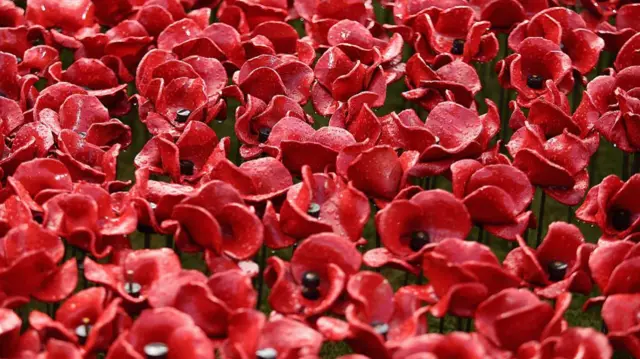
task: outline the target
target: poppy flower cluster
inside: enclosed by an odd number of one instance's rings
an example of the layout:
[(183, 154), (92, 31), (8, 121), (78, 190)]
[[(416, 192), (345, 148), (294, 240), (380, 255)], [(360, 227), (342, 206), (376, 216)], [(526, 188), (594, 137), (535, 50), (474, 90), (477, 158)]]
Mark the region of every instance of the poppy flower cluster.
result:
[[(640, 127), (640, 4), (615, 0), (101, 0), (0, 0), (0, 359), (126, 359), (320, 359), (490, 358), (501, 359), (609, 359), (618, 351), (640, 357)], [(623, 173), (607, 173), (600, 182), (594, 159), (602, 155), (624, 158)], [(546, 196), (570, 212), (565, 221), (544, 219)], [(576, 326), (576, 304), (601, 315), (587, 326)]]

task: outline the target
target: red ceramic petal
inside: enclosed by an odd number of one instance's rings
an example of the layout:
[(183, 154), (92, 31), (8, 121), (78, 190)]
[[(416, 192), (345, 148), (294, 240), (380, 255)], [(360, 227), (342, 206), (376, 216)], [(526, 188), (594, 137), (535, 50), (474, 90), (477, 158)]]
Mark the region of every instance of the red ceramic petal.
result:
[(620, 71), (625, 68), (632, 66), (640, 65), (640, 56), (636, 50), (640, 42), (640, 35), (636, 34), (627, 41), (622, 47), (619, 52), (614, 64), (616, 69)]
[(223, 252), (234, 259), (241, 260), (247, 259), (255, 255), (262, 245), (263, 239), (263, 226), (259, 218), (251, 211), (242, 205), (233, 203), (225, 206), (222, 209), (216, 216), (221, 225), (223, 239), (222, 248)]
[(389, 199), (393, 198), (400, 188), (400, 182), (402, 178), (402, 168), (396, 153), (392, 148), (385, 146), (378, 146), (363, 152), (348, 166), (347, 175), (355, 187), (372, 196), (376, 197)]

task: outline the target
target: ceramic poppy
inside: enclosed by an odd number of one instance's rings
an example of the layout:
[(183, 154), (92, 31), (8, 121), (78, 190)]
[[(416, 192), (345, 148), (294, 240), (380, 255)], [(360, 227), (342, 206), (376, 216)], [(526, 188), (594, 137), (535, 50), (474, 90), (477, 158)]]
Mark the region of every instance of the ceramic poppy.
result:
[(12, 228), (1, 240), (0, 251), (0, 298), (2, 298), (2, 307), (15, 307), (28, 302), (30, 295), (43, 302), (56, 302), (63, 299), (74, 291), (77, 281), (77, 268), (75, 258), (62, 263), (64, 255), (64, 246), (61, 240), (53, 232), (42, 227), (35, 222), (29, 222)]
[(625, 182), (614, 175), (609, 175), (599, 184), (594, 186), (590, 189), (584, 202), (576, 211), (576, 217), (585, 222), (597, 225), (602, 230), (604, 238), (624, 238), (637, 232), (638, 220), (638, 215), (636, 206), (631, 199), (636, 187), (640, 185), (640, 175), (635, 175)]
[[(508, 351), (515, 352), (524, 344), (530, 341), (543, 341), (547, 338), (559, 335), (566, 329), (567, 324), (563, 318), (564, 313), (568, 308), (571, 302), (571, 294), (562, 294), (556, 301), (555, 308), (540, 299), (533, 293), (525, 289), (510, 288), (502, 291), (490, 297), (479, 306), (475, 314), (475, 327), (478, 333), (484, 337), (497, 347)], [(528, 320), (522, 321), (524, 315)]]
[(254, 308), (256, 303), (256, 293), (252, 285), (250, 278), (240, 271), (232, 270), (214, 274), (208, 280), (201, 272), (190, 270), (184, 270), (164, 276), (154, 283), (149, 290), (148, 295), (149, 306), (153, 308), (171, 307), (189, 315), (194, 321), (207, 335), (220, 337), (226, 335), (229, 323), (229, 316), (235, 311), (244, 308)]
[(635, 276), (628, 275), (638, 264), (638, 259), (635, 255), (638, 249), (634, 243), (626, 241), (616, 241), (609, 243), (603, 244), (594, 250), (589, 260), (589, 267), (593, 281), (596, 283), (600, 290), (601, 296), (590, 298), (584, 307), (588, 307), (592, 304), (597, 304), (601, 303), (609, 296), (616, 294), (627, 294), (636, 293), (635, 289), (638, 284)]
[(297, 102), (288, 97), (281, 95), (274, 96), (267, 104), (255, 96), (247, 95), (247, 99), (245, 105), (239, 106), (236, 112), (236, 121), (234, 125), (234, 129), (238, 139), (242, 144), (240, 151), (241, 156), (245, 159), (252, 159), (257, 157), (266, 151), (262, 145), (278, 147), (278, 136), (293, 139), (300, 137), (304, 137), (306, 131), (312, 128), (300, 124), (301, 128), (287, 131), (287, 127), (282, 129), (288, 132), (277, 136), (275, 133), (270, 142), (269, 138), (276, 125), (282, 120), (291, 119), (293, 120), (298, 119), (304, 122), (313, 123), (312, 119), (308, 116)]
[(428, 130), (435, 141), (421, 152), (417, 163), (408, 171), (410, 176), (419, 177), (434, 176), (447, 173), (451, 165), (458, 160), (467, 158), (476, 159), (482, 156), (482, 153), (488, 151), (490, 140), (499, 132), (500, 122), (497, 108), (491, 101), (487, 99), (488, 113), (479, 116), (477, 112), (453, 102), (443, 102), (439, 104), (428, 114), (424, 127)]
[(414, 49), (429, 63), (433, 63), (436, 58), (435, 55), (443, 54), (453, 59), (460, 59), (466, 62), (476, 61), (481, 62), (489, 62), (497, 55), (499, 48), (498, 40), (495, 35), (489, 31), (491, 24), (487, 21), (476, 21), (474, 11), (471, 7), (463, 6), (457, 6), (446, 9), (427, 12), (417, 17), (413, 26), (415, 32)]
[(25, 22), (24, 17), (24, 10), (16, 5), (15, 3), (9, 0), (4, 0), (0, 2), (0, 26), (5, 27), (14, 27), (22, 24)]
[(424, 253), (443, 240), (451, 238), (458, 239), (465, 239), (471, 229), (471, 223), (470, 216), (462, 201), (456, 198), (451, 194), (442, 190), (422, 191), (409, 199), (402, 199), (394, 200), (376, 214), (376, 225), (383, 247), (370, 250), (364, 255), (364, 260), (367, 265), (376, 268), (387, 265), (398, 267), (419, 274), (419, 265)]
[(277, 257), (270, 257), (265, 272), (265, 279), (271, 289), (269, 296), (269, 303), (274, 310), (287, 315), (294, 315), (304, 317), (319, 315), (331, 310), (332, 306), (338, 302), (350, 277), (358, 272), (363, 258), (353, 243), (346, 238), (332, 233), (319, 233), (309, 237), (298, 246), (289, 263)]
[(619, 51), (626, 41), (638, 32), (640, 28), (636, 20), (640, 13), (640, 6), (637, 4), (627, 4), (618, 9), (616, 16), (616, 23), (613, 25), (607, 22), (599, 22), (596, 33), (605, 41), (606, 49), (610, 51)]
[(599, 56), (605, 45), (604, 40), (587, 28), (587, 24), (578, 13), (563, 7), (554, 7), (539, 12), (529, 20), (521, 23), (509, 34), (509, 47), (517, 52), (523, 41), (530, 37), (540, 37), (559, 44), (561, 50), (571, 58), (574, 69), (584, 75), (593, 69), (597, 64)]
[(561, 134), (547, 138), (540, 126), (528, 123), (514, 133), (506, 147), (514, 160), (513, 165), (526, 174), (533, 185), (539, 186), (550, 196), (559, 202), (571, 206), (578, 204), (583, 198), (588, 188), (589, 176), (587, 169), (590, 158), (597, 148), (593, 143), (592, 138), (582, 138), (571, 133), (565, 128)]
[(186, 196), (178, 203), (174, 204), (170, 218), (161, 223), (164, 233), (173, 233), (176, 246), (184, 251), (193, 252), (205, 249), (218, 256), (225, 255), (237, 260), (245, 260), (256, 254), (263, 242), (263, 224), (251, 208), (246, 206), (239, 192), (230, 184), (216, 180), (212, 180)]
[(550, 337), (541, 343), (535, 342), (530, 342), (524, 345), (518, 350), (518, 358), (535, 358), (548, 359), (560, 357), (567, 358), (583, 355), (590, 358), (599, 359), (611, 358), (613, 352), (611, 346), (607, 340), (606, 336), (591, 328), (569, 328), (560, 335), (554, 337)]
[[(315, 51), (310, 43), (299, 38), (298, 34), (294, 27), (283, 21), (263, 21), (256, 26), (250, 33), (243, 35), (243, 39), (242, 46), (245, 52), (246, 59), (250, 59), (262, 55), (276, 55), (282, 58), (294, 58), (310, 66), (315, 59)], [(234, 28), (242, 30), (242, 25), (238, 24)]]
[(293, 3), (295, 11), (305, 22), (305, 31), (308, 35), (314, 46), (326, 46), (328, 42), (328, 33), (332, 26), (343, 20), (350, 20), (358, 22), (368, 28), (375, 26), (373, 6), (372, 2), (367, 0), (332, 0), (328, 1), (308, 0), (295, 0)]
[(520, 247), (510, 252), (504, 260), (504, 266), (513, 274), (523, 279), (531, 285), (536, 287), (535, 292), (538, 296), (548, 298), (555, 298), (566, 292), (580, 293), (587, 295), (591, 292), (592, 286), (588, 264), (591, 253), (597, 248), (594, 244), (586, 243), (580, 231), (576, 226), (562, 222), (555, 222), (550, 224), (546, 235), (539, 247), (535, 250), (527, 246), (526, 242), (518, 237)]
[(475, 104), (474, 97), (482, 88), (478, 75), (473, 67), (459, 60), (447, 63), (430, 66), (420, 54), (415, 54), (406, 62), (406, 71), (405, 84), (409, 90), (401, 94), (405, 99), (419, 103), (422, 107), (429, 111), (433, 110), (438, 104), (447, 101), (452, 101), (468, 108), (474, 108)]
[(36, 310), (31, 312), (29, 318), (30, 326), (38, 332), (40, 340), (44, 343), (50, 338), (58, 338), (80, 346), (88, 353), (106, 351), (121, 332), (129, 328), (132, 321), (121, 306), (121, 298), (110, 300), (106, 290), (102, 288), (91, 288), (79, 292), (66, 299), (56, 312), (55, 320), (47, 315)]
[(250, 309), (244, 309), (238, 311), (231, 316), (229, 322), (229, 328), (230, 334), (226, 341), (222, 344), (221, 353), (225, 358), (234, 359), (253, 357), (286, 358), (313, 358), (318, 356), (323, 342), (322, 335), (303, 323), (287, 318), (281, 318), (267, 319), (263, 313)]
[(609, 331), (608, 338), (617, 350), (627, 350), (630, 354), (638, 356), (639, 352), (639, 340), (636, 329), (638, 325), (638, 315), (640, 308), (640, 299), (638, 294), (616, 294), (607, 298), (602, 307), (601, 315)]
[(532, 212), (527, 210), (534, 197), (534, 189), (525, 173), (512, 166), (500, 164), (484, 166), (479, 162), (474, 160), (462, 160), (454, 163), (451, 167), (453, 192), (456, 197), (463, 199), (473, 221), (493, 235), (510, 240), (515, 240), (516, 235), (521, 235), (532, 223)]
[(438, 334), (427, 334), (413, 338), (404, 343), (393, 355), (392, 359), (409, 358), (419, 358), (425, 354), (437, 359), (449, 358), (454, 356), (465, 359), (474, 359), (485, 358), (489, 356), (489, 352), (481, 340), (476, 335), (472, 334), (458, 332), (454, 332), (446, 335)]
[(113, 344), (109, 350), (106, 357), (112, 359), (118, 358), (135, 359), (146, 356), (169, 355), (178, 355), (183, 358), (190, 359), (200, 358), (205, 359), (211, 359), (215, 358), (213, 343), (208, 339), (203, 331), (197, 327), (192, 319), (187, 315), (172, 308), (147, 309), (141, 314), (128, 331), (123, 332)]
[(110, 194), (98, 185), (85, 183), (75, 184), (72, 192), (59, 194), (49, 200), (43, 205), (44, 213), (44, 225), (60, 236), (66, 239), (69, 243), (86, 251), (98, 258), (102, 258), (109, 254), (114, 248), (120, 248), (123, 237), (134, 232), (137, 226), (137, 218), (135, 209), (131, 203), (126, 199)]
[(84, 261), (85, 277), (90, 281), (106, 287), (118, 294), (126, 303), (141, 304), (147, 301), (148, 294), (154, 283), (163, 277), (181, 271), (181, 265), (178, 257), (172, 250), (164, 248), (154, 250), (148, 249), (126, 252), (120, 259), (120, 263), (102, 264), (98, 263), (87, 257)]
[(496, 65), (496, 70), (500, 82), (503, 87), (516, 90), (518, 93), (517, 102), (526, 108), (530, 102), (541, 96), (545, 95), (549, 88), (545, 84), (549, 79), (563, 92), (569, 92), (573, 88), (574, 80), (572, 72), (572, 62), (570, 57), (561, 51), (560, 46), (552, 41), (542, 38), (534, 37), (526, 39), (520, 43), (517, 52), (500, 61)]
[(339, 46), (332, 46), (318, 60), (314, 68), (316, 81), (313, 85), (311, 92), (314, 109), (320, 114), (324, 116), (333, 114), (342, 104), (348, 104), (349, 100), (354, 101), (367, 101), (372, 108), (383, 106), (386, 95), (387, 82), (383, 68), (377, 63), (367, 65), (354, 54), (345, 51)]
[(274, 21), (285, 21), (288, 16), (289, 3), (285, 1), (250, 0), (237, 0), (233, 1), (223, 1), (217, 13), (217, 16), (221, 22), (232, 26), (241, 32), (245, 33), (258, 27), (265, 22)]
[(368, 355), (372, 357), (377, 356), (388, 358), (393, 350), (412, 337), (427, 333), (427, 324), (424, 317), (427, 307), (421, 307), (421, 302), (417, 297), (408, 291), (401, 290), (394, 294), (391, 285), (381, 274), (364, 271), (352, 276), (346, 288), (353, 304), (346, 308), (347, 325), (337, 322), (335, 318), (324, 317), (318, 320), (317, 325), (326, 337), (331, 340), (345, 340), (355, 352)]
[(176, 183), (195, 182), (201, 177), (208, 173), (207, 169), (211, 167), (210, 158), (219, 142), (215, 132), (203, 122), (195, 121), (187, 124), (179, 138), (175, 142), (169, 134), (164, 133), (154, 137), (146, 143), (142, 149), (136, 156), (134, 162), (137, 168), (148, 168), (151, 173), (168, 175)]
[(0, 323), (2, 323), (0, 333), (0, 349), (0, 354), (4, 357), (10, 357), (17, 354), (19, 347), (20, 330), (22, 323), (21, 319), (11, 309), (0, 308)]
[(425, 252), (422, 263), (422, 270), (429, 283), (425, 286), (411, 286), (406, 288), (421, 299), (432, 305), (429, 312), (437, 317), (443, 317), (448, 314), (464, 317), (472, 317), (479, 304), (490, 296), (499, 292), (504, 289), (518, 287), (521, 281), (501, 266), (498, 260), (488, 247), (474, 242), (467, 242), (457, 239), (446, 239), (436, 245), (429, 251)]
[(511, 31), (513, 26), (520, 23), (524, 20), (528, 19), (544, 10), (549, 6), (548, 1), (542, 0), (529, 1), (513, 0), (476, 0), (471, 3), (479, 7), (480, 18), (485, 21), (489, 21), (494, 29), (505, 31)]

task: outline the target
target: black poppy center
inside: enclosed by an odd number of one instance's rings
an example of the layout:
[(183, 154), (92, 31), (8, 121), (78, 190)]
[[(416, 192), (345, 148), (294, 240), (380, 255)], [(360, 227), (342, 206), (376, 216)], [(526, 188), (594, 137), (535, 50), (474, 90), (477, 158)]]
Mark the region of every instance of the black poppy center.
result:
[(320, 276), (315, 272), (312, 271), (308, 271), (303, 274), (302, 281), (301, 281), (303, 286), (309, 288), (318, 288), (320, 284)]
[(271, 129), (267, 127), (263, 127), (265, 128), (260, 128), (258, 132), (258, 141), (261, 143), (266, 143), (271, 132)]
[(386, 337), (386, 336), (389, 331), (389, 326), (387, 323), (379, 322), (373, 322), (371, 325), (374, 331), (375, 332), (380, 335), (384, 337)]
[(144, 353), (147, 359), (167, 359), (169, 350), (166, 344), (157, 342), (149, 343), (149, 344), (145, 345), (144, 349)]
[(568, 264), (564, 262), (560, 261), (553, 261), (547, 264), (549, 276), (549, 280), (556, 282), (563, 280), (566, 274), (568, 268)]
[(429, 236), (426, 232), (422, 231), (418, 231), (411, 234), (411, 239), (409, 243), (410, 248), (415, 252), (416, 252), (422, 249), (425, 245), (429, 243)]
[(181, 109), (176, 112), (176, 122), (183, 123), (185, 123), (188, 119), (191, 114), (191, 111), (187, 109)]
[(317, 203), (314, 202), (310, 204), (307, 210), (307, 214), (315, 218), (319, 218), (321, 209), (320, 205)]
[(194, 164), (192, 161), (188, 160), (180, 160), (180, 172), (184, 175), (190, 176), (194, 174)]
[(278, 352), (273, 348), (263, 348), (265, 349), (260, 349), (256, 351), (256, 358), (259, 359), (276, 359), (278, 354)]
[(84, 318), (83, 320), (83, 324), (79, 325), (75, 330), (75, 333), (78, 339), (80, 344), (83, 345), (85, 344), (92, 327), (88, 318)]
[(138, 283), (131, 281), (129, 281), (124, 284), (124, 289), (126, 293), (132, 297), (137, 298), (141, 295), (141, 292), (142, 286)]
[(44, 41), (42, 37), (40, 36), (38, 36), (31, 40), (31, 44), (34, 46), (44, 45)]
[(533, 74), (535, 75), (528, 75), (527, 80), (527, 86), (533, 89), (543, 89), (544, 79), (542, 76)]
[(320, 293), (319, 289), (320, 281), (320, 277), (317, 272), (310, 271), (303, 273), (302, 280), (301, 279), (302, 287), (301, 291), (303, 297), (310, 300), (316, 300), (320, 298)]
[(615, 230), (619, 231), (623, 231), (627, 229), (631, 226), (631, 212), (625, 209), (615, 209), (611, 211), (610, 216), (611, 220), (611, 224)]
[(465, 40), (461, 39), (455, 39), (452, 44), (451, 53), (451, 54), (458, 55), (462, 55), (464, 50)]

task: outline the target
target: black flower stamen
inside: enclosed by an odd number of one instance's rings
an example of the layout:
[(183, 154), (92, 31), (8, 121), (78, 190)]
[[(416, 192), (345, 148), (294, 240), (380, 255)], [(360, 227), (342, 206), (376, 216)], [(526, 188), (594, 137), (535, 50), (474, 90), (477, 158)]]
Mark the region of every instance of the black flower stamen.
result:
[(181, 123), (185, 123), (188, 119), (191, 114), (191, 111), (187, 109), (181, 109), (176, 112), (176, 122)]
[(181, 160), (179, 161), (180, 165), (180, 170), (181, 174), (188, 176), (190, 176), (194, 174), (195, 166), (193, 162), (189, 160)]
[(318, 288), (320, 284), (320, 277), (317, 273), (312, 271), (308, 271), (303, 274), (302, 281), (301, 281), (303, 286), (309, 288)]
[(409, 247), (415, 252), (417, 252), (423, 248), (423, 247), (429, 243), (429, 236), (426, 232), (422, 231), (418, 231), (411, 234), (411, 239), (409, 243)]
[(319, 218), (321, 209), (321, 207), (318, 203), (312, 202), (309, 206), (307, 210), (307, 214), (315, 218)]
[(258, 140), (260, 143), (264, 143), (267, 142), (268, 139), (271, 132), (271, 129), (267, 127), (262, 127), (264, 128), (260, 128), (258, 132)]
[(455, 39), (453, 42), (451, 50), (451, 54), (458, 55), (462, 55), (464, 51), (465, 40), (461, 39)]
[(568, 268), (568, 264), (564, 262), (560, 261), (553, 261), (547, 264), (549, 275), (549, 280), (555, 282), (563, 280), (566, 274)]
[(90, 324), (90, 319), (88, 318), (83, 318), (83, 324), (79, 325), (75, 330), (75, 333), (77, 337), (80, 344), (83, 345), (85, 344), (92, 326)]
[(265, 348), (256, 351), (256, 358), (259, 359), (276, 359), (278, 354), (278, 352), (273, 348)]
[(147, 359), (166, 359), (168, 356), (168, 348), (166, 344), (157, 342), (150, 343), (144, 346), (144, 351), (145, 355)]
[(527, 86), (530, 88), (538, 90), (543, 88), (544, 83), (544, 79), (542, 76), (536, 75), (528, 75), (527, 80)]
[(629, 228), (632, 223), (631, 212), (625, 209), (613, 209), (610, 214), (611, 224), (614, 229), (618, 231), (623, 231)]

